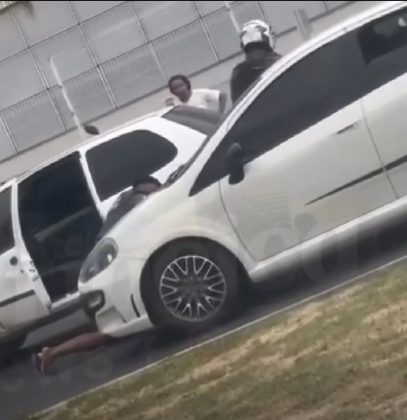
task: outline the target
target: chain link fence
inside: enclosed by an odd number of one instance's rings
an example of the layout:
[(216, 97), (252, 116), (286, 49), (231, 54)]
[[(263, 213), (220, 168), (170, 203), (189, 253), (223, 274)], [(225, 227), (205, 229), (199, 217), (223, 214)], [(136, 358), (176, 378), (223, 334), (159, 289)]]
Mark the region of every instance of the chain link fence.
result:
[[(95, 2), (96, 6), (91, 6), (86, 2), (63, 2), (69, 4), (77, 23), (61, 33), (31, 45), (27, 38), (28, 52), (42, 81), (43, 88), (40, 92), (3, 108), (0, 100), (0, 161), (60, 135), (74, 127), (74, 123), (50, 65), (51, 57), (67, 93), (82, 123), (88, 122), (141, 99), (163, 88), (171, 75), (178, 73), (193, 75), (211, 67), (240, 53), (239, 39), (225, 3), (221, 1), (127, 1), (123, 2)], [(313, 19), (328, 13), (348, 2), (340, 1), (299, 1), (295, 2), (243, 1), (228, 2), (239, 24), (258, 18), (267, 20), (278, 35), (296, 28), (295, 12), (300, 8), (305, 10), (309, 18)], [(103, 7), (98, 3), (110, 4), (110, 9), (96, 12), (89, 7)], [(0, 60), (0, 78), (3, 64)], [(18, 21), (19, 14), (14, 12)]]

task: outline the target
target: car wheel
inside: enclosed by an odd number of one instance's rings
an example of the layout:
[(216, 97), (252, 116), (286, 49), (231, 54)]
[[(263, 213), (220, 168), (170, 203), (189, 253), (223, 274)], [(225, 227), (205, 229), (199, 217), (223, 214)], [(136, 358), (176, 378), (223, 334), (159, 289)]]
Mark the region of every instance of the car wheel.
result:
[(147, 289), (147, 309), (154, 323), (161, 327), (171, 327), (184, 332), (193, 332), (208, 328), (231, 314), (237, 307), (238, 299), (241, 288), (241, 272), (239, 263), (232, 255), (218, 246), (209, 242), (196, 240), (188, 240), (178, 242), (168, 247), (155, 258), (151, 268)]
[(23, 345), (26, 339), (26, 335), (24, 335), (15, 338), (9, 341), (4, 342), (0, 343), (0, 366), (4, 365), (6, 363), (14, 357), (18, 351)]

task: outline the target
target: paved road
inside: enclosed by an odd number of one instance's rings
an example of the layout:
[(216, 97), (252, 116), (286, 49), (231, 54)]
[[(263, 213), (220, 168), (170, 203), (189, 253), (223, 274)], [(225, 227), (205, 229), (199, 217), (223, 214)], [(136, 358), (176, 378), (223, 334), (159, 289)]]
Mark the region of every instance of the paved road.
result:
[(51, 377), (43, 377), (34, 372), (30, 363), (29, 355), (33, 348), (53, 338), (58, 340), (57, 332), (65, 338), (72, 334), (72, 329), (85, 329), (87, 325), (83, 316), (78, 314), (31, 337), (27, 343), (26, 348), (6, 367), (0, 371), (0, 403), (2, 420), (14, 419), (18, 415), (23, 413), (30, 414), (46, 408), (131, 372), (146, 365), (201, 341), (235, 328), (271, 312), (275, 311), (372, 269), (407, 254), (407, 239), (404, 239), (404, 233), (401, 229), (397, 235), (393, 235), (385, 246), (374, 246), (375, 242), (370, 240), (354, 266), (339, 270), (334, 263), (326, 274), (315, 275), (315, 269), (312, 273), (313, 281), (308, 275), (291, 273), (283, 280), (291, 285), (281, 290), (266, 290), (270, 293), (254, 293), (245, 311), (237, 318), (203, 336), (192, 338), (160, 337), (152, 333), (126, 339), (110, 347), (86, 354), (66, 358), (58, 367), (59, 373)]

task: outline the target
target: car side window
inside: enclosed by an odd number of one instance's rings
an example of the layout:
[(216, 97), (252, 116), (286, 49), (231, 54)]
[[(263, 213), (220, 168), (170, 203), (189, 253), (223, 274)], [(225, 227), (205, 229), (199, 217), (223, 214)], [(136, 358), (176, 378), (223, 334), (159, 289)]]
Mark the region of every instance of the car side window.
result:
[(370, 23), (361, 28), (358, 33), (358, 40), (360, 48), (362, 52), (366, 67), (366, 74), (367, 90), (371, 91), (377, 88), (407, 72), (407, 7), (403, 9), (381, 18)]
[(232, 127), (210, 159), (199, 176), (191, 192), (193, 194), (222, 178), (226, 175), (225, 157), (227, 148), (234, 142), (239, 142), (251, 161), (356, 100), (363, 96), (363, 58), (355, 38), (355, 34), (351, 33), (343, 36), (313, 52), (296, 63), (266, 87)]
[(8, 188), (0, 193), (0, 254), (5, 252), (13, 248), (15, 243), (14, 242), (11, 213), (11, 188)]
[(134, 181), (140, 177), (152, 174), (171, 162), (176, 156), (178, 152), (176, 147), (171, 142), (155, 133), (145, 130), (138, 130), (133, 132), (127, 133), (119, 137), (98, 145), (88, 151), (86, 155), (90, 171), (98, 194), (102, 201), (122, 191), (133, 184)]

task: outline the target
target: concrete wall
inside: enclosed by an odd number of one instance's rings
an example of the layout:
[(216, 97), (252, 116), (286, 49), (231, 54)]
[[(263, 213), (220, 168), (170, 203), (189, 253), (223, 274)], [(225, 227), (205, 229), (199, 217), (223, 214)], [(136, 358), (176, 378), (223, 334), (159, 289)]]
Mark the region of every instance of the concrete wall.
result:
[[(49, 60), (53, 56), (56, 66), (81, 119), (87, 121), (113, 112), (148, 95), (165, 85), (168, 77), (176, 73), (194, 74), (225, 60), (239, 52), (239, 42), (223, 1), (30, 1), (23, 1), (0, 12), (0, 160), (64, 133), (73, 127), (73, 122), (56, 82)], [(347, 2), (317, 1), (292, 2), (280, 1), (234, 1), (232, 7), (240, 23), (255, 18), (268, 19), (280, 35), (295, 26), (293, 11), (300, 5), (312, 18), (324, 15)]]
[[(60, 134), (51, 140), (45, 142), (47, 129), (43, 128), (41, 132), (45, 135), (41, 138), (35, 131), (35, 127), (49, 124), (41, 118), (41, 113), (27, 109), (18, 117), (18, 124), (27, 128), (20, 128), (20, 132), (26, 132), (21, 138), (23, 145), (17, 156), (12, 157), (0, 164), (0, 182), (38, 164), (44, 160), (74, 145), (78, 144), (81, 140), (76, 130), (68, 129), (73, 126), (71, 121), (70, 126), (66, 123)], [(94, 117), (92, 121), (103, 130), (108, 129), (143, 114), (162, 107), (165, 98), (168, 94), (166, 88), (158, 89), (156, 85), (151, 84), (150, 89), (155, 92), (140, 99), (121, 106), (114, 107), (112, 101), (112, 109), (102, 117)], [(243, 7), (245, 3), (255, 3), (257, 10), (261, 11), (270, 20), (276, 22), (275, 29), (280, 32), (276, 48), (282, 53), (286, 53), (304, 41), (297, 30), (286, 30), (289, 25), (294, 26), (292, 10), (292, 3), (289, 10), (286, 2), (238, 2), (234, 7)], [(380, 2), (365, 1), (361, 2), (292, 2), (303, 8), (305, 3), (309, 10), (324, 10), (322, 14), (315, 18), (313, 25), (314, 33), (318, 32), (347, 17)], [(233, 36), (226, 43), (235, 45), (233, 49), (225, 44), (223, 48), (228, 48), (233, 58), (220, 60), (205, 70), (196, 73), (192, 78), (194, 87), (217, 87), (227, 92), (230, 73), (234, 65), (241, 60), (241, 56), (234, 54), (238, 49), (237, 38), (234, 31)], [(185, 64), (189, 59), (194, 60), (201, 66), (206, 65), (196, 55), (195, 48), (187, 46), (195, 44), (194, 38), (183, 40), (178, 40), (186, 51), (183, 61), (179, 63), (179, 68), (169, 66), (166, 72), (170, 74), (182, 71)], [(103, 7), (112, 6), (107, 10), (97, 15), (98, 19), (107, 18), (110, 14), (117, 13), (123, 8), (131, 5), (123, 6), (129, 2), (98, 2), (107, 4)], [(199, 25), (208, 27), (207, 18), (218, 19), (220, 15), (224, 16), (225, 11), (221, 9), (209, 12), (212, 14), (199, 17)], [(1, 151), (7, 149), (4, 145), (11, 141), (8, 136), (14, 137), (8, 126), (7, 134), (2, 133), (0, 123), (0, 141), (3, 145), (0, 149), (0, 158), (7, 156)], [(88, 18), (85, 22), (94, 23), (95, 17), (88, 17), (96, 11), (90, 7), (82, 10), (82, 18)], [(205, 7), (215, 7), (216, 3), (220, 7), (222, 2), (209, 2), (201, 1), (194, 5), (200, 10), (205, 10)], [(93, 107), (97, 108), (101, 112), (97, 96), (93, 96), (88, 104), (89, 112), (94, 112)], [(147, 14), (145, 20), (151, 19), (149, 31), (154, 31), (155, 25), (165, 25), (160, 19), (156, 21)], [(89, 86), (83, 84), (82, 91), (83, 96), (89, 95), (93, 85)], [(106, 32), (108, 39), (121, 28), (116, 24), (114, 30)], [(147, 2), (134, 2), (133, 8), (146, 7)], [(43, 95), (52, 93), (52, 89), (47, 88), (47, 81), (45, 83)], [(37, 39), (42, 38), (32, 28), (31, 36)], [(75, 7), (75, 3), (91, 3), (89, 2), (72, 2), (68, 4), (71, 8)], [(242, 21), (255, 16), (248, 12)], [(25, 136), (29, 136), (33, 133), (34, 140), (24, 140)], [(176, 4), (181, 2), (153, 2), (154, 4), (163, 3)], [(217, 39), (215, 31), (208, 39)], [(2, 26), (2, 17), (7, 15), (0, 15), (0, 33)], [(276, 8), (268, 9), (270, 4), (277, 4)], [(6, 13), (15, 13), (18, 17), (18, 10), (13, 10)], [(44, 119), (50, 118), (50, 114), (45, 112)], [(88, 27), (82, 23), (77, 23), (76, 26)], [(15, 153), (14, 148), (8, 145), (11, 152)], [(105, 31), (109, 27), (106, 23), (103, 27)], [(0, 113), (4, 121), (4, 112)], [(33, 147), (34, 143), (43, 143)], [(89, 45), (90, 49), (98, 47)], [(153, 36), (150, 32), (146, 32), (149, 36)], [(110, 85), (103, 88), (109, 90)], [(31, 120), (36, 122), (33, 127)], [(34, 2), (38, 3), (52, 3), (50, 2)], [(2, 65), (0, 61), (0, 76)], [(99, 72), (99, 66), (94, 70)], [(103, 46), (99, 54), (103, 53)], [(161, 86), (165, 85), (165, 78)], [(73, 91), (68, 88), (68, 93)], [(255, 6), (249, 5), (250, 9)], [(69, 2), (58, 2), (60, 4)], [(1, 57), (1, 46), (0, 48), (0, 59)], [(221, 39), (221, 32), (218, 37)], [(205, 36), (209, 36), (207, 31)], [(40, 45), (45, 41), (40, 41)], [(77, 101), (80, 99), (73, 97)], [(2, 97), (1, 88), (0, 97)]]

